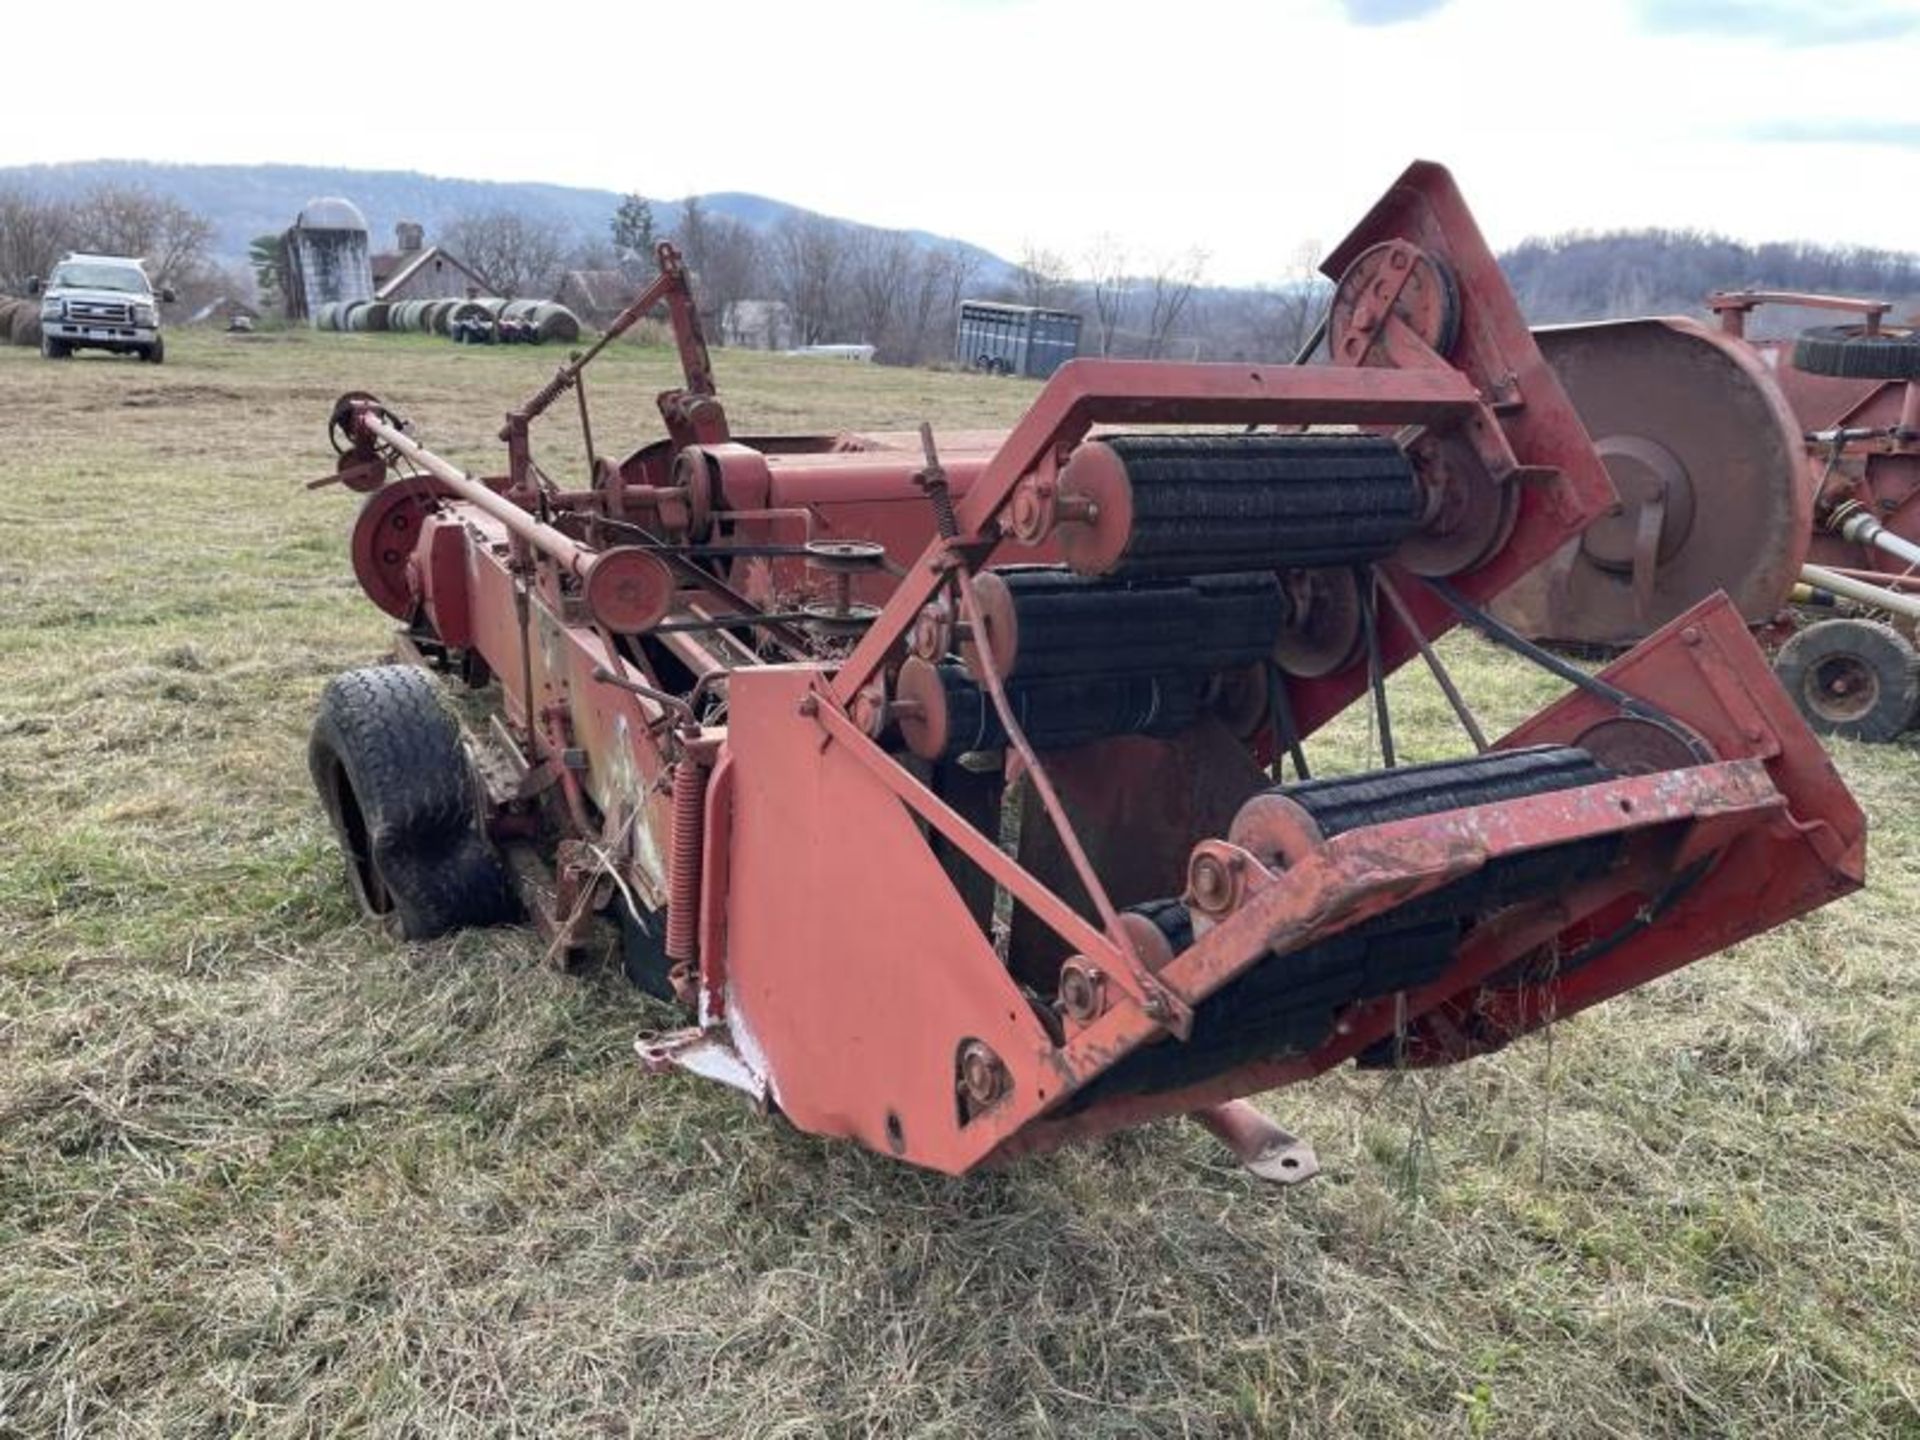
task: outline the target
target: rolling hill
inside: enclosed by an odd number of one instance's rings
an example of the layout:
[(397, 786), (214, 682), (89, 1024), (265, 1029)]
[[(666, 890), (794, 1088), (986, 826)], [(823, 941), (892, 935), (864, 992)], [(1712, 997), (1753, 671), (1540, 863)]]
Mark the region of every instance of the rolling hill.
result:
[[(215, 251), (226, 260), (242, 257), (254, 236), (285, 230), (306, 200), (319, 195), (341, 195), (353, 201), (366, 216), (376, 249), (391, 238), (395, 222), (405, 219), (424, 223), (430, 238), (461, 214), (504, 208), (548, 215), (582, 239), (604, 240), (621, 195), (614, 191), (532, 182), (499, 182), (439, 177), (415, 171), (384, 171), (304, 165), (177, 164), (134, 160), (97, 160), (0, 168), (0, 187), (19, 185), (55, 197), (73, 196), (100, 184), (140, 186), (176, 200), (208, 217), (216, 227)], [(726, 216), (759, 231), (771, 230), (790, 216), (813, 213), (771, 197), (738, 192), (719, 192), (698, 197), (709, 214)], [(1009, 262), (980, 247), (962, 244), (979, 262), (979, 273), (991, 284), (1012, 273)], [(662, 230), (671, 231), (682, 216), (680, 200), (652, 199), (655, 217)], [(949, 238), (912, 230), (913, 237), (929, 246), (949, 244)]]

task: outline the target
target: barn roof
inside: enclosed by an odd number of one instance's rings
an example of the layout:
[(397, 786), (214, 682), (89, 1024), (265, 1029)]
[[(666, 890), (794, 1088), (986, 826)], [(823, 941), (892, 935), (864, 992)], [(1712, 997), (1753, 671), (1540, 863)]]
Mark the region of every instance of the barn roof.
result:
[[(376, 285), (375, 299), (387, 299), (391, 292), (396, 292), (420, 269), (434, 260), (442, 261), (461, 271), (483, 292), (492, 288), (488, 280), (456, 256), (437, 245), (429, 245), (416, 252), (398, 252), (375, 257), (373, 262)], [(381, 260), (396, 261), (404, 257), (407, 261), (385, 279), (381, 278)]]

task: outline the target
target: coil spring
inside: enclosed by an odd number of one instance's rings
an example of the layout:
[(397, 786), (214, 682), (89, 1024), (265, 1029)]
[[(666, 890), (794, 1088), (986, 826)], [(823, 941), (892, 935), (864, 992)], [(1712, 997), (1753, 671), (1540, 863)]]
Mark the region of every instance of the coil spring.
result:
[(675, 768), (672, 787), (672, 802), (669, 900), (666, 921), (665, 953), (672, 961), (691, 961), (696, 957), (705, 807), (708, 771), (690, 757), (682, 759)]

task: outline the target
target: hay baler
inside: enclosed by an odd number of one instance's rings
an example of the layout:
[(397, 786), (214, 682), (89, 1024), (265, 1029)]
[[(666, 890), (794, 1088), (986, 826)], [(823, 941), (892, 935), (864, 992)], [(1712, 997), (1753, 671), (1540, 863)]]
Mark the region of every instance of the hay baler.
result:
[[(1009, 432), (735, 437), (717, 395), (684, 270), (663, 246), (660, 277), (613, 329), (668, 306), (686, 379), (658, 399), (667, 435), (619, 460), (593, 456), (581, 356), (506, 420), (504, 473), (469, 476), (370, 395), (343, 396), (332, 415), (340, 481), (367, 494), (351, 543), (356, 575), (398, 628), (399, 665), (351, 672), (323, 696), (311, 764), (364, 908), (413, 937), (527, 912), (561, 958), (611, 930), (634, 980), (685, 1010), (686, 1028), (641, 1039), (642, 1059), (730, 1083), (799, 1126), (950, 1174), (1168, 1115), (1194, 1115), (1270, 1179), (1311, 1174), (1313, 1155), (1242, 1098), (1345, 1064), (1426, 1066), (1462, 1061), (1802, 914), (1862, 883), (1864, 820), (1724, 597), (1699, 604), (1596, 676), (1532, 649), (1486, 613), (1490, 601), (1615, 504), (1606, 471), (1445, 170), (1414, 164), (1325, 264), (1337, 284), (1326, 365), (1070, 361)], [(1463, 620), (1562, 675), (1566, 697), (1492, 742), (1431, 643)], [(1400, 765), (1384, 679), (1412, 659), (1429, 667), (1462, 725), (1462, 758)], [(1366, 704), (1384, 768), (1310, 779), (1306, 744), (1333, 716)], [(578, 398), (590, 476), (565, 489), (533, 458), (532, 423), (571, 390)], [(434, 675), (469, 685), (457, 728)]]
[[(1501, 597), (1494, 612), (1529, 638), (1609, 648), (1634, 643), (1701, 599), (1724, 590), (1764, 640), (1780, 645), (1775, 670), (1811, 725), (1822, 734), (1891, 741), (1920, 719), (1920, 657), (1909, 637), (1920, 617), (1920, 333), (1887, 320), (1889, 303), (1803, 293), (1738, 290), (1708, 296), (1718, 328), (1675, 315), (1545, 327), (1535, 337), (1585, 422), (1619, 492), (1619, 505)], [(1812, 327), (1793, 339), (1751, 339), (1746, 330), (1752, 313), (1767, 304), (1855, 313), (1862, 324)], [(1818, 599), (1893, 618), (1899, 629), (1872, 618), (1823, 619), (1797, 626), (1787, 606), (1805, 584)]]

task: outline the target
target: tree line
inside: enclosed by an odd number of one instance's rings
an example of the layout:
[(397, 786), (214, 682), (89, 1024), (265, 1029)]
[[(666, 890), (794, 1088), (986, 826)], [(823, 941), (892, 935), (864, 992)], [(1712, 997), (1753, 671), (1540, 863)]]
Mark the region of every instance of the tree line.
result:
[(48, 197), (22, 187), (0, 187), (0, 294), (25, 295), (31, 278), (44, 276), (70, 251), (142, 257), (154, 287), (172, 286), (187, 304), (204, 292), (233, 288), (234, 277), (222, 271), (209, 251), (214, 231), (211, 221), (180, 203), (140, 186), (101, 184), (71, 199)]
[[(546, 297), (569, 269), (626, 271), (635, 290), (653, 274), (655, 242), (672, 238), (691, 268), (711, 339), (725, 343), (727, 318), (739, 301), (769, 301), (781, 319), (776, 344), (870, 343), (885, 363), (922, 364), (951, 359), (959, 304), (973, 297), (1067, 310), (1082, 316), (1081, 352), (1109, 357), (1271, 361), (1292, 358), (1325, 312), (1330, 287), (1316, 270), (1317, 246), (1304, 246), (1287, 259), (1272, 284), (1249, 287), (1209, 286), (1203, 248), (1144, 255), (1105, 235), (1076, 256), (1028, 245), (1014, 266), (990, 270), (984, 251), (794, 210), (766, 229), (714, 212), (696, 197), (682, 202), (672, 227), (657, 225), (651, 202), (636, 192), (623, 198), (601, 234), (580, 235), (549, 215), (509, 207), (456, 215), (433, 236), (506, 296)], [(1534, 324), (1655, 313), (1701, 313), (1709, 291), (1743, 286), (1862, 295), (1910, 303), (1920, 296), (1920, 254), (1799, 242), (1750, 244), (1700, 230), (1655, 229), (1571, 233), (1527, 240), (1499, 257), (1523, 310)], [(280, 236), (258, 237), (247, 270), (224, 267), (210, 251), (215, 228), (204, 215), (140, 185), (102, 184), (69, 199), (0, 186), (0, 294), (20, 294), (70, 249), (143, 256), (155, 285), (172, 285), (189, 304), (223, 293), (275, 301)]]
[(1701, 230), (1646, 229), (1575, 233), (1527, 240), (1500, 256), (1502, 267), (1530, 321), (1541, 323), (1669, 313), (1701, 314), (1705, 296), (1718, 289), (1755, 288), (1834, 294), (1901, 301), (1920, 297), (1920, 255), (1875, 248), (1788, 242), (1750, 244)]

